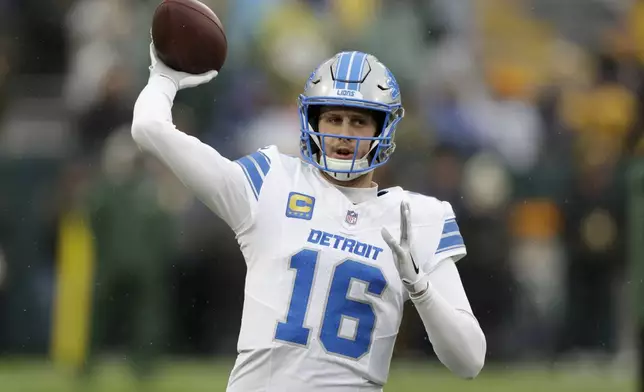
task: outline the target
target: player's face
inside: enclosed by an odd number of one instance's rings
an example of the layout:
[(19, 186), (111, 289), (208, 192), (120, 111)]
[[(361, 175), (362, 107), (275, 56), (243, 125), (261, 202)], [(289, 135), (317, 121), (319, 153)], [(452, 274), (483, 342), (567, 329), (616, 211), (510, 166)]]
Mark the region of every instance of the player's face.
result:
[[(377, 124), (375, 120), (368, 110), (329, 107), (322, 109), (319, 121), (319, 132), (323, 134), (330, 134), (355, 137), (372, 137), (376, 135), (377, 129)], [(324, 146), (327, 156), (338, 159), (353, 159), (357, 144), (358, 146), (357, 159), (363, 158), (369, 151), (371, 142), (364, 140), (358, 143), (356, 139), (346, 139), (334, 137), (324, 137)]]

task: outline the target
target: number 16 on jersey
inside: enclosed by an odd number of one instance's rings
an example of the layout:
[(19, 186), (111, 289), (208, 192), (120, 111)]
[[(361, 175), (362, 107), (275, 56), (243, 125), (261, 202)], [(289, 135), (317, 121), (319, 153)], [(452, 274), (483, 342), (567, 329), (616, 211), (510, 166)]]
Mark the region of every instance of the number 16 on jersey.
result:
[[(366, 286), (366, 293), (379, 298), (386, 289), (387, 283), (381, 270), (376, 267), (355, 260), (347, 259), (336, 266), (332, 274), (330, 288), (327, 294), (326, 303), (319, 335), (320, 342), (327, 352), (333, 354), (358, 360), (369, 351), (376, 322), (376, 316), (372, 303), (349, 298), (349, 292), (352, 281), (362, 281)], [(304, 323), (310, 301), (310, 297), (314, 282), (316, 268), (320, 251), (309, 249), (303, 249), (290, 258), (290, 268), (295, 271), (295, 276), (292, 294), (286, 321), (278, 323), (274, 339), (305, 346), (309, 343), (310, 329), (305, 327)], [(355, 322), (355, 333), (353, 339), (339, 335), (343, 320), (351, 320)]]

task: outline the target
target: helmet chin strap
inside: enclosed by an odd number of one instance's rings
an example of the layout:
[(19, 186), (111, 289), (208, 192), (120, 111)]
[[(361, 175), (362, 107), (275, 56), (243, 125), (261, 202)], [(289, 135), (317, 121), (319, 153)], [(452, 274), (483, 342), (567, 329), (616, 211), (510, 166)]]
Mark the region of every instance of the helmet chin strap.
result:
[[(349, 181), (360, 177), (374, 169), (365, 170), (369, 168), (369, 160), (365, 157), (360, 159), (352, 160), (339, 159), (326, 156), (326, 159), (320, 152), (318, 155), (318, 162), (322, 167), (326, 167), (326, 169), (321, 169), (332, 177), (340, 181)], [(364, 170), (359, 172), (349, 172), (349, 170)]]

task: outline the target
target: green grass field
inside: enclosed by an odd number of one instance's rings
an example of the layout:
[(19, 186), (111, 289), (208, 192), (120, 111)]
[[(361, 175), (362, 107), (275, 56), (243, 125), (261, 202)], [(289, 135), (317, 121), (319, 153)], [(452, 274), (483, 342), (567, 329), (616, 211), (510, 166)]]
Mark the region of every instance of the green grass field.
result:
[[(27, 361), (0, 362), (0, 392), (133, 392), (141, 390), (159, 392), (201, 392), (224, 391), (229, 370), (233, 362), (178, 362), (166, 363), (160, 368), (157, 376), (144, 388), (138, 388), (127, 367), (121, 364), (113, 363), (101, 367), (88, 384), (80, 384), (64, 372), (58, 371), (46, 363)], [(488, 366), (477, 379), (470, 381), (459, 380), (440, 367), (408, 363), (399, 361), (394, 363), (389, 381), (385, 388), (387, 392), (393, 391), (514, 392), (592, 392), (596, 391), (625, 392), (635, 392), (635, 381), (626, 371), (572, 370), (512, 369)]]

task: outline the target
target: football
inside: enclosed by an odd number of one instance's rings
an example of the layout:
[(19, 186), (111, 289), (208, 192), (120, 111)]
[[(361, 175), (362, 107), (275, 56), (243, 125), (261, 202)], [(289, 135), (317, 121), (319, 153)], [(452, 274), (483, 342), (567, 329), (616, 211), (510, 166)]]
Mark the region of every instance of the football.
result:
[(214, 12), (206, 5), (196, 0), (164, 0), (156, 9), (153, 17), (152, 28), (152, 38), (158, 58), (166, 65), (176, 70), (192, 74), (200, 74), (213, 70), (220, 71), (226, 59), (227, 51), (227, 40), (222, 24)]

